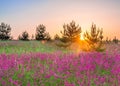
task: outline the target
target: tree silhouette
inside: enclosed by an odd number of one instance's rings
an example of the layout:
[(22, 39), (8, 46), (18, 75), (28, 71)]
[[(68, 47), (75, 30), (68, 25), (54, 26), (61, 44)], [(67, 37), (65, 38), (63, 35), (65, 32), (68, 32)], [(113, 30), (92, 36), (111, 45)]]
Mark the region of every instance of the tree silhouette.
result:
[(49, 33), (47, 31), (45, 40), (50, 41), (51, 39), (51, 37)]
[(49, 33), (46, 32), (46, 27), (42, 24), (40, 24), (36, 29), (36, 35), (35, 36), (36, 40), (49, 40), (51, 38), (49, 34)]
[(116, 38), (116, 35), (113, 40), (114, 43), (117, 44), (118, 44), (119, 40)]
[(18, 39), (21, 40), (26, 40), (24, 41), (29, 40), (29, 35), (27, 31), (24, 31), (22, 34), (22, 36), (19, 35)]
[(54, 37), (54, 40), (59, 40), (60, 38), (58, 34), (57, 33)]
[[(102, 33), (103, 35), (103, 30), (101, 28), (101, 30), (96, 28), (96, 25), (94, 24), (92, 24), (91, 31), (92, 32), (88, 33), (87, 30), (84, 34), (85, 39), (88, 43), (90, 45), (94, 47), (95, 47), (95, 45), (99, 43), (100, 45), (102, 42), (103, 37)], [(99, 47), (100, 47), (100, 46), (99, 45)]]
[(110, 39), (107, 37), (105, 41), (107, 43), (111, 43), (111, 39)]
[(64, 42), (70, 42), (68, 41), (73, 42), (80, 39), (81, 27), (78, 26), (80, 25), (76, 25), (75, 21), (71, 21), (73, 22), (70, 22), (70, 24), (65, 24), (64, 23), (63, 28), (65, 30), (61, 31), (62, 35), (62, 39), (60, 39)]
[(32, 33), (31, 40), (34, 40), (34, 35)]
[(0, 39), (2, 40), (6, 40), (10, 39), (10, 35), (11, 29), (10, 25), (8, 25), (2, 22), (0, 26)]
[(109, 43), (109, 40), (107, 36), (105, 42), (108, 43)]

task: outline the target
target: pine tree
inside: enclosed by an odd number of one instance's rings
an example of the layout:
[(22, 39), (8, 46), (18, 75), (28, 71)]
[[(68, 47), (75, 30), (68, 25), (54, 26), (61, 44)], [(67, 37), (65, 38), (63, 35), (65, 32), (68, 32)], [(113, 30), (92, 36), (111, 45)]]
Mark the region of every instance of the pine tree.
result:
[(29, 35), (27, 31), (24, 31), (21, 36), (19, 35), (18, 39), (21, 40), (25, 40), (25, 41), (29, 40)]
[(118, 44), (119, 40), (116, 38), (116, 35), (113, 40), (114, 43), (117, 44)]
[(57, 33), (54, 37), (54, 40), (59, 40), (60, 38), (58, 34)]
[[(100, 30), (99, 28), (97, 29), (95, 24), (92, 24), (91, 31), (89, 32), (86, 31), (84, 34), (84, 36), (85, 40), (89, 43), (88, 44), (94, 48), (102, 47), (101, 46), (103, 37), (102, 33), (103, 35), (103, 30), (102, 29)], [(96, 45), (98, 45), (99, 43), (99, 46), (96, 47)]]
[(107, 42), (105, 43), (109, 43), (109, 41), (108, 36), (105, 41)]
[(1, 23), (0, 28), (0, 39), (2, 40), (6, 40), (10, 39), (10, 35), (11, 29), (10, 25), (4, 24), (6, 23)]
[(34, 35), (32, 33), (31, 40), (34, 40)]
[(51, 41), (51, 37), (49, 33), (46, 33), (46, 38), (44, 38), (48, 41)]
[(64, 24), (63, 27), (63, 31), (61, 31), (62, 35), (62, 39), (60, 39), (64, 42), (72, 42), (76, 41), (80, 39), (81, 27), (78, 26), (80, 25), (76, 25), (75, 21), (71, 21), (73, 22), (70, 22), (70, 24)]
[(36, 35), (35, 36), (36, 40), (46, 40), (46, 39), (48, 35), (48, 33), (46, 31), (46, 27), (42, 24), (40, 24), (36, 29)]

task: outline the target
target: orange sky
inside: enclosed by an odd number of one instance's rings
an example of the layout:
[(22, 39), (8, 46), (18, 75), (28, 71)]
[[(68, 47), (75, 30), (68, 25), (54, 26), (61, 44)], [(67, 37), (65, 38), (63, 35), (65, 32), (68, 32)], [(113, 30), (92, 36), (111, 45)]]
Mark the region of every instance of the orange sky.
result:
[(69, 23), (73, 20), (82, 27), (82, 32), (83, 32), (90, 29), (92, 22), (94, 22), (99, 28), (103, 28), (104, 33), (104, 37), (105, 39), (108, 35), (109, 38), (114, 38), (114, 36), (118, 36), (116, 37), (120, 39), (120, 9), (119, 11), (120, 5), (120, 1), (116, 0), (74, 0), (50, 0), (26, 0), (0, 0), (0, 12), (1, 10), (0, 17), (0, 22), (4, 22), (11, 25), (12, 29), (11, 35), (16, 39), (20, 33), (21, 34), (23, 31), (27, 30), (30, 34), (35, 34), (36, 26), (40, 25), (38, 24), (43, 24), (46, 26), (46, 30), (53, 36), (56, 33), (60, 34), (60, 32), (62, 29), (62, 25), (65, 23)]

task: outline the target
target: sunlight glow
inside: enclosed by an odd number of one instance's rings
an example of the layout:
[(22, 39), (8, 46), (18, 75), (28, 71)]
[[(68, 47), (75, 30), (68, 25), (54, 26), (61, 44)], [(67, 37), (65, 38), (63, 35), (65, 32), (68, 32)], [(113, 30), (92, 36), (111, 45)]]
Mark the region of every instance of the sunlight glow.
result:
[(84, 37), (82, 36), (79, 38), (82, 40), (84, 40)]

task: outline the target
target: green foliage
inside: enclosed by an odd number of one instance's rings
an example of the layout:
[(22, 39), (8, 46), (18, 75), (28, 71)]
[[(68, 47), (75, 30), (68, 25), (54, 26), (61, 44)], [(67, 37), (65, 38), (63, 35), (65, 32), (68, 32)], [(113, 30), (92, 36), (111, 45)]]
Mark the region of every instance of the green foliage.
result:
[(55, 43), (58, 47), (63, 48), (68, 48), (71, 44), (71, 42), (63, 42), (59, 41)]
[(99, 47), (95, 49), (97, 50), (96, 51), (100, 52), (104, 52), (106, 50), (104, 49)]
[(25, 40), (25, 41), (29, 40), (29, 35), (27, 31), (24, 31), (22, 34), (22, 36), (19, 35), (18, 39), (21, 40)]
[(75, 83), (77, 81), (75, 77), (73, 75), (72, 77), (68, 77), (67, 80), (69, 83), (73, 83), (74, 82)]
[[(40, 41), (0, 41), (0, 53), (12, 54), (13, 53), (22, 54), (23, 53), (38, 52), (46, 52), (51, 53), (52, 52), (59, 51), (60, 50), (61, 52), (61, 48), (59, 47), (55, 47), (57, 46), (51, 43), (53, 42), (50, 42), (42, 43), (42, 41), (38, 42)], [(67, 52), (67, 50), (63, 49), (62, 50), (63, 52)]]
[(46, 31), (46, 27), (42, 24), (41, 24), (36, 28), (36, 32), (35, 39), (38, 40), (49, 40), (47, 41), (51, 40), (50, 34), (47, 32)]
[(63, 42), (67, 42), (71, 41), (72, 42), (76, 41), (80, 39), (81, 27), (78, 26), (80, 25), (76, 25), (75, 21), (71, 21), (73, 22), (70, 22), (70, 24), (64, 24), (63, 27), (63, 31), (61, 31), (62, 35), (62, 37), (61, 41)]
[(106, 75), (110, 75), (110, 73), (111, 75), (110, 70), (106, 69), (104, 69), (100, 67), (97, 65), (96, 64), (96, 69), (99, 75), (103, 76)]
[[(26, 85), (30, 82), (31, 85), (33, 86), (34, 80), (32, 76), (33, 76), (34, 72), (32, 71), (26, 71), (26, 68), (24, 71), (24, 75), (20, 78), (19, 76), (18, 78), (19, 74), (23, 73), (23, 70), (22, 72), (21, 68), (19, 68), (18, 71), (16, 71), (12, 77), (12, 80), (16, 80), (20, 79), (22, 82), (22, 86), (28, 86)], [(20, 67), (20, 65), (18, 66)], [(22, 66), (21, 65), (21, 67), (22, 67)]]
[(46, 86), (60, 86), (58, 85), (62, 86), (64, 86), (60, 84), (64, 81), (63, 80), (59, 78), (54, 78), (56, 77), (52, 76), (49, 78), (45, 80), (47, 81), (43, 84)]
[(70, 42), (70, 39), (66, 37), (62, 37), (61, 39), (60, 37), (60, 41), (64, 43), (66, 43)]
[(34, 73), (31, 71), (27, 72), (29, 71), (25, 71), (24, 78), (23, 76), (23, 81), (22, 85), (25, 86), (30, 82), (31, 85), (33, 86), (34, 81), (33, 77), (32, 77)]
[(110, 71), (106, 70), (101, 70), (99, 71), (101, 75), (109, 75), (110, 73)]
[(84, 34), (85, 41), (88, 43), (91, 48), (95, 50), (99, 48), (101, 48), (103, 36), (103, 30), (101, 28), (101, 30), (96, 28), (96, 25), (94, 24), (92, 24), (91, 31), (89, 32), (86, 31)]
[(10, 25), (4, 24), (6, 23), (1, 23), (0, 28), (0, 40), (6, 40), (10, 39), (10, 35), (11, 29)]

